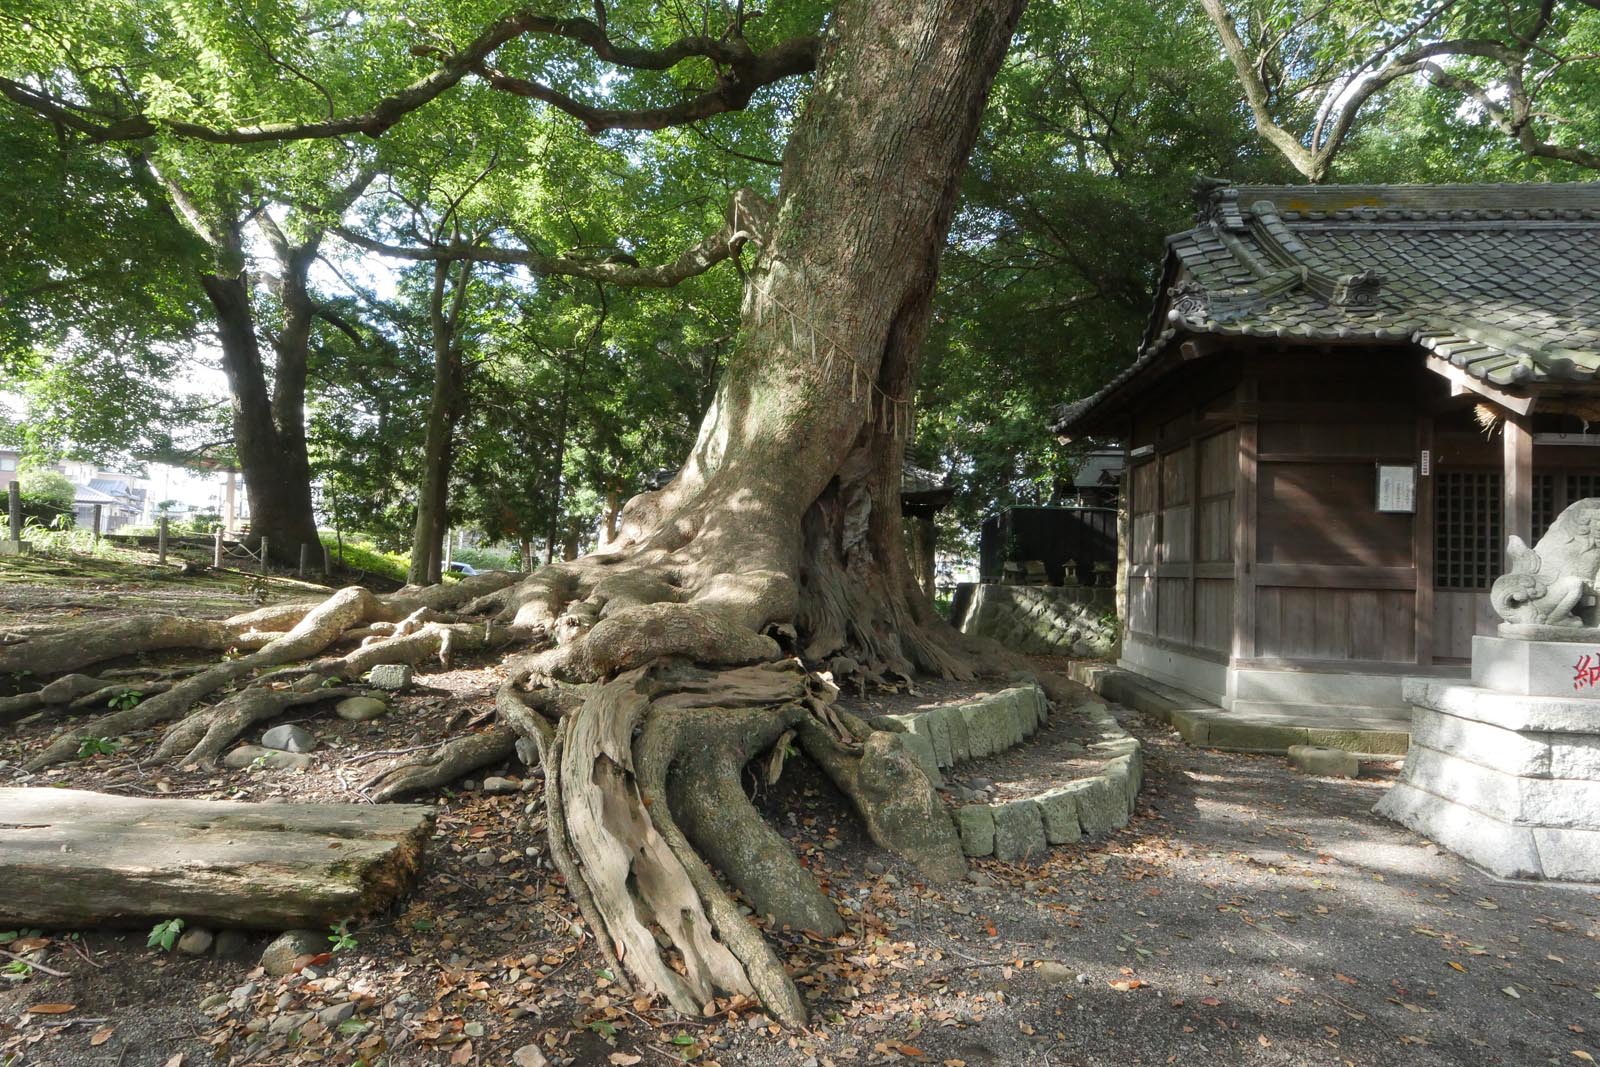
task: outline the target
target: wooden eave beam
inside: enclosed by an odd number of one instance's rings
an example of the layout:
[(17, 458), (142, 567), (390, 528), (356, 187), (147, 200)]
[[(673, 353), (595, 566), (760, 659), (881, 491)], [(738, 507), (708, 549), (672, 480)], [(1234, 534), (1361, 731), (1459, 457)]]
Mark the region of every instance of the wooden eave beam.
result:
[(1531, 414), (1537, 404), (1537, 397), (1532, 395), (1521, 396), (1505, 392), (1491, 383), (1478, 379), (1442, 357), (1430, 354), (1425, 361), (1426, 367), (1450, 382), (1453, 396), (1473, 392), (1518, 415), (1525, 416)]

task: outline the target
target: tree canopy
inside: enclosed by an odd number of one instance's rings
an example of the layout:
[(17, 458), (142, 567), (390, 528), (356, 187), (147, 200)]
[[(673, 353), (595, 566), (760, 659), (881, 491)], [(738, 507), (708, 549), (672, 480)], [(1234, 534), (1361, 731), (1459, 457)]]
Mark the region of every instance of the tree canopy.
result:
[[(206, 302), (205, 275), (240, 278), (255, 344), (271, 358), (263, 390), (294, 390), (297, 338), (304, 335), (306, 433), (321, 509), (399, 546), (410, 536), (434, 364), (426, 309), (430, 264), (473, 262), (460, 338), (464, 369), (449, 519), (558, 551), (593, 539), (613, 502), (679, 462), (737, 331), (739, 195), (772, 198), (827, 13), (827, 4), (706, 5), (693, 11), (620, 3), (549, 13), (484, 4), (255, 4), (242, 14), (201, 3), (31, 0), (0, 15), (0, 140), (18, 178), (0, 190), (6, 272), (0, 283), (0, 361), (31, 404), (25, 430), (33, 448), (107, 457), (169, 457), (236, 436), (217, 401), (173, 390), (170, 384), (217, 360), (226, 329)], [(1090, 390), (1132, 353), (1162, 235), (1183, 225), (1192, 177), (1426, 180), (1581, 175), (1595, 163), (1594, 7), (1578, 0), (1516, 12), (1455, 1), (1421, 9), (1148, 0), (1139, 4), (1035, 5), (1027, 14), (992, 92), (945, 261), (910, 452), (960, 487), (945, 534), (958, 544), (994, 506), (1051, 500), (1078, 460), (1042, 432), (1049, 407)], [(308, 302), (301, 325), (292, 310), (297, 270)]]

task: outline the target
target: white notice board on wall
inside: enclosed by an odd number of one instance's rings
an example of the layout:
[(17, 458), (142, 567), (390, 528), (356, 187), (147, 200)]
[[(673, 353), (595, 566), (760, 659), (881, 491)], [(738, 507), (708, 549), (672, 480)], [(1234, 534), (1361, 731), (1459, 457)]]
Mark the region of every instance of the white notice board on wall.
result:
[(1377, 511), (1381, 513), (1414, 513), (1416, 509), (1416, 466), (1412, 464), (1388, 464), (1378, 463), (1377, 468)]

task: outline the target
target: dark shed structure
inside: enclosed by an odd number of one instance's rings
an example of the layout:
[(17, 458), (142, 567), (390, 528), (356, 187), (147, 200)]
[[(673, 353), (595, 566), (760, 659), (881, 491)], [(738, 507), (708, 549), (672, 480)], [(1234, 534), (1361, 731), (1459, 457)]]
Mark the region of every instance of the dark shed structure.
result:
[(1465, 673), (1473, 634), (1492, 630), (1486, 588), (1501, 571), (1504, 539), (1516, 533), (1531, 543), (1568, 502), (1600, 491), (1600, 382), (1600, 184), (1248, 187), (1206, 182), (1195, 227), (1170, 238), (1151, 324), (1134, 363), (1092, 398), (1060, 409), (1054, 429), (1063, 436), (1119, 439), (1127, 449), (1122, 665), (1239, 711), (1262, 705), (1307, 713), (1399, 708), (1404, 675)]

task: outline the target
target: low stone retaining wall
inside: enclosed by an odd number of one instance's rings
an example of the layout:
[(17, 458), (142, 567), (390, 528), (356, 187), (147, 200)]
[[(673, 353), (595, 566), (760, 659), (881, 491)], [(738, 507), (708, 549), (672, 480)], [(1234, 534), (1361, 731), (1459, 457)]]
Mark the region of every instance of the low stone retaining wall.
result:
[[(1032, 796), (997, 804), (966, 804), (955, 813), (964, 854), (974, 857), (993, 856), (1010, 863), (1044, 853), (1049, 846), (1077, 842), (1085, 834), (1102, 833), (1128, 824), (1142, 780), (1141, 744), (1123, 730), (1103, 704), (1088, 704), (1075, 709), (1095, 726), (1098, 738), (1087, 746), (1089, 752), (1107, 758), (1098, 775), (1075, 779)], [(984, 695), (969, 703), (942, 707), (919, 713), (881, 716), (874, 723), (901, 733), (907, 748), (937, 785), (942, 784), (941, 768), (1004, 751), (1032, 736), (1047, 720), (1050, 705), (1037, 685), (1030, 684)]]
[(1106, 832), (1128, 824), (1142, 780), (1141, 744), (1124, 731), (1103, 705), (1093, 704), (1077, 708), (1099, 727), (1099, 740), (1089, 745), (1089, 751), (1109, 757), (1099, 774), (1077, 779), (1032, 796), (996, 805), (967, 804), (956, 813), (964, 854), (975, 857), (991, 855), (1010, 863), (1044, 853), (1049, 846), (1077, 842), (1083, 835)]
[(953, 621), (962, 632), (993, 639), (1015, 650), (1028, 654), (1067, 655), (1088, 658), (1107, 656), (1115, 645), (1117, 627), (1114, 612), (1115, 591), (1111, 588), (982, 584), (975, 586), (961, 618)]
[(1050, 706), (1038, 685), (1028, 684), (981, 696), (966, 704), (939, 707), (925, 712), (880, 716), (875, 723), (901, 733), (908, 749), (938, 786), (943, 783), (940, 770), (965, 760), (981, 758), (1013, 747), (1032, 735), (1047, 721)]

